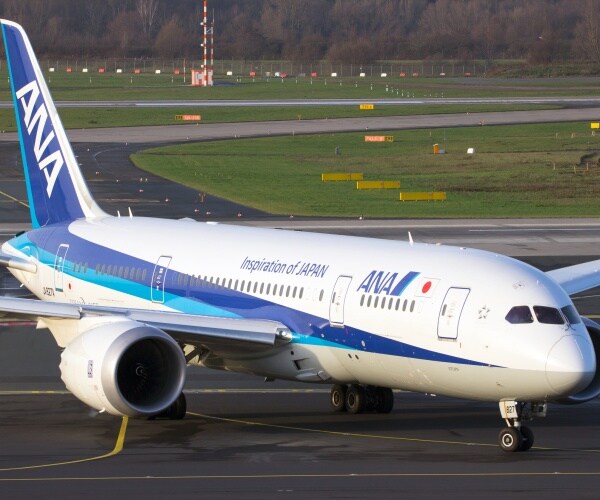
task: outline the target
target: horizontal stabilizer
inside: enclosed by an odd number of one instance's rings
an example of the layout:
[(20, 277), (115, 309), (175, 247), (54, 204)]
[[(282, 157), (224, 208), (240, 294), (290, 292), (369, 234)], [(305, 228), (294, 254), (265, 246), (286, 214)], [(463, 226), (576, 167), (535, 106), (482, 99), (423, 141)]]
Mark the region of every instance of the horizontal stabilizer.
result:
[(0, 252), (0, 266), (23, 271), (34, 273), (37, 271), (37, 266), (34, 262), (21, 258)]

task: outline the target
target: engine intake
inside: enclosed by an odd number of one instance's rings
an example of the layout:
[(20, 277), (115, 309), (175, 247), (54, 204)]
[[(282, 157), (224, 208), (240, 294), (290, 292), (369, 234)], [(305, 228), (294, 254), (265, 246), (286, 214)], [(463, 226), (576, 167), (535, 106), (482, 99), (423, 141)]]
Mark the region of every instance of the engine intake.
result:
[(172, 338), (159, 329), (128, 320), (100, 319), (98, 323), (77, 337), (66, 347), (61, 356), (61, 377), (69, 391), (85, 403), (98, 410), (121, 416), (150, 416), (158, 414), (170, 406), (181, 393), (185, 380), (186, 361), (182, 350)]
[(600, 324), (593, 321), (588, 318), (582, 317), (582, 320), (588, 331), (592, 342), (596, 359), (596, 371), (592, 380), (586, 388), (576, 394), (560, 400), (559, 402), (565, 404), (578, 404), (586, 402), (600, 396)]

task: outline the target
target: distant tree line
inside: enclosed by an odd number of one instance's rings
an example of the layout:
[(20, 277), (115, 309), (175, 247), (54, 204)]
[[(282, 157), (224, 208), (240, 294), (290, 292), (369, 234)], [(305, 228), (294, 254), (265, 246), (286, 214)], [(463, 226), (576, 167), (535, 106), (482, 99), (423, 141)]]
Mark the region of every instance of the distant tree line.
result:
[[(367, 64), (375, 61), (413, 59), (425, 60), (522, 59), (534, 63), (574, 60), (600, 63), (600, 0), (209, 0), (210, 18), (215, 20), (216, 59), (316, 61), (325, 60), (356, 64)], [(24, 24), (39, 55), (56, 57), (181, 57), (200, 58), (203, 0), (1, 0), (0, 15)]]

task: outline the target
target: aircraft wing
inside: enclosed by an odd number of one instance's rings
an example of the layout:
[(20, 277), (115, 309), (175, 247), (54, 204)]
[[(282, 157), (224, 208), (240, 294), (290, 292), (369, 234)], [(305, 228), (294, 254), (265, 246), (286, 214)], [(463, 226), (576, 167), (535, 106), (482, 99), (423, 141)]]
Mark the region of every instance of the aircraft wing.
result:
[(35, 320), (41, 320), (45, 318), (60, 319), (80, 319), (84, 317), (105, 316), (122, 317), (161, 329), (178, 341), (208, 348), (227, 349), (262, 350), (290, 342), (292, 338), (290, 330), (284, 325), (276, 321), (253, 319), (231, 318), (185, 314), (177, 312), (145, 310), (71, 304), (10, 297), (0, 297), (0, 316), (8, 318), (17, 318)]
[(600, 260), (596, 260), (576, 265), (565, 267), (545, 273), (555, 280), (570, 295), (600, 286)]

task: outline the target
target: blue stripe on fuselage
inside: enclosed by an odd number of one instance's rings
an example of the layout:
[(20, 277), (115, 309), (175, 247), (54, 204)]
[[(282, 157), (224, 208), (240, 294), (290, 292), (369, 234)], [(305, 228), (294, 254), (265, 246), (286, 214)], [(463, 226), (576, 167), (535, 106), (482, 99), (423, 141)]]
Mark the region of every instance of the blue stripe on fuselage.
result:
[[(293, 333), (293, 342), (302, 344), (319, 345), (432, 361), (485, 366), (481, 362), (452, 356), (418, 347), (349, 326), (342, 328), (331, 326), (328, 319), (277, 304), (268, 300), (221, 286), (210, 285), (202, 279), (197, 286), (189, 286), (189, 274), (187, 287), (177, 286), (177, 279), (182, 274), (170, 269), (165, 280), (165, 306), (181, 312), (222, 317), (235, 317), (268, 319), (281, 322), (290, 328)], [(40, 261), (50, 267), (54, 266), (56, 251), (61, 244), (69, 244), (63, 274), (100, 286), (150, 301), (150, 285), (155, 264), (86, 240), (70, 233), (67, 225), (57, 225), (32, 231), (11, 240), (11, 244), (16, 248), (22, 250), (27, 246), (35, 245), (38, 249)], [(127, 278), (96, 274), (96, 267), (109, 266), (113, 267), (146, 270), (146, 280), (137, 279), (137, 274)], [(87, 272), (74, 270), (75, 262), (87, 263)]]

